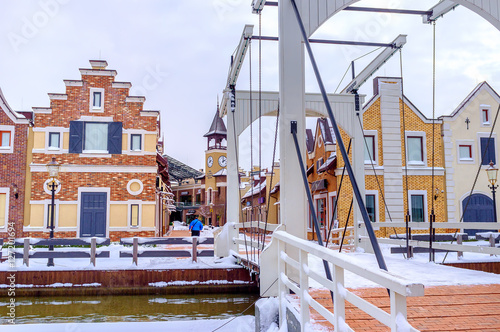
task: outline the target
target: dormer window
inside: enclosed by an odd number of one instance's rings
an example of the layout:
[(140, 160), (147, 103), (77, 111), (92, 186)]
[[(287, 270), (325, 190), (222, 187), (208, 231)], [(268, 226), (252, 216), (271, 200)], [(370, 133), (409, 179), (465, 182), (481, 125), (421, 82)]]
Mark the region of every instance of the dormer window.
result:
[(104, 89), (102, 88), (92, 88), (90, 89), (89, 110), (91, 112), (104, 112)]

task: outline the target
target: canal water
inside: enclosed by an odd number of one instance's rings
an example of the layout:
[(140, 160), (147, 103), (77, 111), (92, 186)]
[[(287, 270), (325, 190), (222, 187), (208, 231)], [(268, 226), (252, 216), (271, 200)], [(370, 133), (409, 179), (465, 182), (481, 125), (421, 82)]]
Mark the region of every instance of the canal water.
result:
[[(250, 294), (224, 294), (210, 295), (204, 294), (202, 295), (146, 295), (124, 296), (96, 296), (46, 297), (35, 298), (21, 297), (16, 299), (16, 324), (43, 323), (60, 323), (77, 322), (81, 323), (102, 322), (123, 322), (191, 320), (198, 319), (224, 319), (240, 315), (254, 315), (253, 303), (258, 299), (258, 295)], [(0, 300), (0, 307), (6, 308), (8, 303), (5, 298)], [(5, 314), (0, 320), (0, 324), (6, 324)]]

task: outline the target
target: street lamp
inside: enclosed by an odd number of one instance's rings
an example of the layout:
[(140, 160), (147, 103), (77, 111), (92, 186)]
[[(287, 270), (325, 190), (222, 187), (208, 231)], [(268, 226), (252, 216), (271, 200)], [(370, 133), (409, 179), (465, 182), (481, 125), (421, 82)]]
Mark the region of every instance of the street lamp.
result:
[(494, 167), (494, 165), (492, 161), (491, 161), (489, 165), (490, 165), (486, 170), (488, 177), (488, 181), (490, 182), (491, 186), (487, 186), (492, 190), (493, 203), (494, 219), (495, 224), (497, 222), (496, 201), (495, 194), (496, 190), (498, 187), (498, 185), (495, 186), (495, 185), (497, 181), (498, 169)]
[[(52, 160), (46, 165), (49, 176), (51, 180), (47, 185), (51, 192), (51, 196), (50, 231), (50, 239), (54, 238), (54, 220), (55, 192), (58, 186), (57, 179), (59, 171), (60, 165), (56, 161), (55, 157), (52, 157)], [(52, 257), (49, 256), (47, 266), (54, 266), (54, 262)], [(49, 252), (54, 250), (52, 243), (49, 247)]]

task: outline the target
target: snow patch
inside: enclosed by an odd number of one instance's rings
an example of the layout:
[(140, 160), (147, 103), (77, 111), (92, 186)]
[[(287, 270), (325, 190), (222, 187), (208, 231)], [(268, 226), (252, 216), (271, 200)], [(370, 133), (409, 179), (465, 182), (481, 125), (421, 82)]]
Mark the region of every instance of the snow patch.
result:
[(248, 281), (236, 280), (232, 281), (224, 280), (209, 280), (207, 281), (179, 281), (163, 282), (165, 281), (159, 282), (149, 283), (148, 285), (152, 287), (160, 287), (177, 286), (200, 285), (221, 285), (242, 284), (246, 284), (250, 283)]

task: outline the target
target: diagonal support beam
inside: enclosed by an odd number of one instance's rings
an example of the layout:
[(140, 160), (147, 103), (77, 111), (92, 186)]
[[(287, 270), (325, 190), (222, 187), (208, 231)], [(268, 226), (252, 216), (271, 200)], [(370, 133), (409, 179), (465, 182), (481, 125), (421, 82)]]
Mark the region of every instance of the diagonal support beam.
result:
[(245, 25), (240, 41), (235, 54), (230, 58), (232, 59), (229, 73), (228, 78), (227, 87), (232, 87), (236, 85), (236, 82), (242, 67), (245, 56), (248, 49), (248, 45), (253, 34), (253, 25)]
[(362, 84), (364, 84), (375, 71), (376, 71), (386, 62), (393, 56), (395, 52), (401, 48), (406, 44), (406, 35), (400, 35), (391, 43), (395, 47), (385, 49), (367, 66), (340, 92), (343, 93), (351, 93), (358, 90)]
[(298, 22), (304, 43), (308, 53), (323, 99), (337, 139), (337, 143), (346, 167), (348, 174), (350, 178), (356, 200), (364, 222), (371, 243), (379, 266), (382, 269), (387, 271), (387, 267), (384, 259), (370, 220), (354, 174), (354, 172), (344, 144), (335, 118), (318, 68), (312, 49), (308, 40), (304, 25), (297, 7), (295, 0), (290, 0)]

